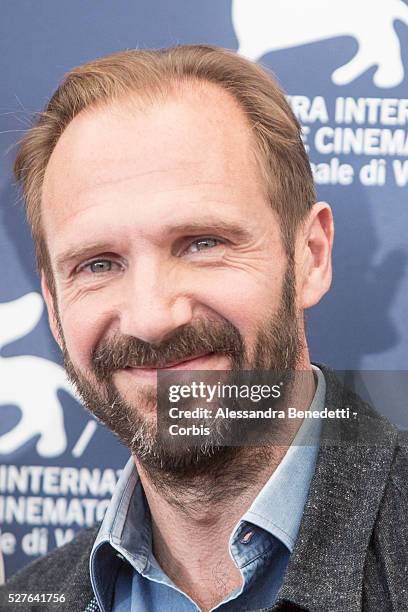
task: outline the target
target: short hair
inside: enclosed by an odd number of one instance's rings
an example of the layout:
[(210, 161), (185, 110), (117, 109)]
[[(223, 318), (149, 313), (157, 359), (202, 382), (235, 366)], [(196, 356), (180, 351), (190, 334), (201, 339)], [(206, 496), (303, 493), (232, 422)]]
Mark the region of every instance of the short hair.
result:
[(46, 167), (58, 140), (67, 126), (82, 110), (99, 107), (137, 95), (151, 100), (168, 94), (176, 86), (185, 83), (211, 83), (219, 86), (233, 97), (245, 114), (253, 136), (256, 156), (271, 207), (277, 212), (287, 255), (293, 257), (294, 238), (296, 230), (315, 202), (315, 191), (311, 169), (301, 136), (301, 128), (276, 80), (262, 67), (228, 50), (208, 45), (182, 45), (165, 49), (145, 50), (127, 50), (99, 58), (75, 68), (68, 72), (43, 111), (21, 141), (14, 165), (15, 177), (21, 185), (28, 220), (34, 240), (39, 272), (44, 271), (48, 281), (54, 287), (52, 269), (41, 221), (41, 194)]

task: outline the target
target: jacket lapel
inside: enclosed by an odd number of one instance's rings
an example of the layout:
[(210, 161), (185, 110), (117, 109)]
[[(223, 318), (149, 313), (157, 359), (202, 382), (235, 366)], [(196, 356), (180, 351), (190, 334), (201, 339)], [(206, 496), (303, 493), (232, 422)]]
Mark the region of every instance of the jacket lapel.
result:
[(350, 407), (351, 419), (326, 420), (323, 424), (321, 444), (316, 467), (298, 536), (278, 598), (273, 610), (278, 610), (282, 602), (290, 602), (308, 610), (327, 612), (361, 611), (363, 576), (365, 556), (394, 453), (397, 433), (394, 427), (376, 413), (356, 395), (346, 390), (335, 377), (334, 373), (323, 366), (319, 366), (323, 371), (327, 382), (326, 406), (331, 409)]

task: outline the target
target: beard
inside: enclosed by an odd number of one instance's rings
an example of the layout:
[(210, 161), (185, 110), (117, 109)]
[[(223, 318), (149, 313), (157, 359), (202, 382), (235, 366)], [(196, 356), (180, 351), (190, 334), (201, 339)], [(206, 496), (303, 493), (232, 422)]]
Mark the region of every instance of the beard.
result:
[[(92, 370), (89, 375), (83, 374), (73, 363), (68, 353), (58, 312), (57, 317), (65, 367), (69, 378), (76, 388), (86, 408), (103, 424), (110, 429), (138, 460), (157, 486), (176, 482), (186, 484), (210, 474), (216, 479), (229, 473), (231, 482), (236, 465), (236, 481), (244, 485), (244, 480), (252, 478), (263, 455), (266, 460), (270, 453), (267, 448), (244, 449), (239, 446), (224, 443), (230, 433), (224, 429), (232, 428), (235, 439), (239, 439), (239, 428), (244, 426), (235, 421), (220, 428), (214, 425), (203, 442), (191, 444), (169, 444), (158, 433), (158, 424), (151, 417), (158, 405), (159, 390), (151, 386), (135, 383), (136, 400), (129, 403), (119, 392), (113, 380), (114, 373), (127, 367), (139, 367), (160, 368), (171, 362), (185, 361), (199, 354), (213, 353), (226, 356), (230, 359), (232, 376), (240, 370), (279, 372), (279, 378), (285, 372), (287, 376), (296, 369), (303, 347), (299, 331), (295, 305), (296, 298), (294, 265), (289, 261), (283, 282), (281, 299), (277, 311), (258, 329), (251, 355), (238, 329), (227, 320), (219, 321), (202, 319), (178, 329), (172, 336), (159, 344), (151, 344), (131, 336), (118, 336), (102, 340), (94, 349), (91, 356)], [(242, 478), (243, 460), (247, 478)], [(216, 486), (212, 495), (216, 495)]]

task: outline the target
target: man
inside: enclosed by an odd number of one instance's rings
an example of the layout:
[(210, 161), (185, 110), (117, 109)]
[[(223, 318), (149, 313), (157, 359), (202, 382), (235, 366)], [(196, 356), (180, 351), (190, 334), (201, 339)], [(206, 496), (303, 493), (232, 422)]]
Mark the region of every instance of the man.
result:
[[(345, 390), (328, 369), (310, 364), (302, 312), (317, 303), (331, 284), (332, 215), (328, 204), (315, 202), (313, 183), (298, 124), (275, 81), (257, 66), (229, 52), (203, 45), (155, 51), (130, 51), (106, 57), (72, 70), (53, 96), (44, 114), (23, 140), (15, 164), (16, 177), (22, 184), (53, 334), (63, 353), (67, 372), (83, 397), (85, 405), (130, 448), (132, 456), (125, 468), (102, 524), (77, 536), (74, 541), (22, 570), (10, 580), (2, 596), (18, 591), (63, 594), (59, 609), (82, 610), (341, 610), (407, 610), (407, 456), (396, 429), (353, 394)], [(168, 445), (157, 435), (156, 392), (157, 376), (181, 371), (215, 372), (262, 371), (304, 373), (298, 396), (301, 406), (315, 410), (348, 408), (354, 417), (331, 421), (287, 419), (280, 429), (285, 435), (281, 444), (237, 445), (224, 443), (235, 427), (229, 423), (224, 439), (213, 426), (205, 443)], [(361, 430), (370, 435), (371, 445), (357, 439)]]

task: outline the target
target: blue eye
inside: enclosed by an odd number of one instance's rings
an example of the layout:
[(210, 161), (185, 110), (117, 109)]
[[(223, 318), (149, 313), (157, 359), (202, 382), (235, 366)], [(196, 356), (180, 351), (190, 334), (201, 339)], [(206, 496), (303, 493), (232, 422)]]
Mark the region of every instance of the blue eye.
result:
[(112, 270), (112, 261), (103, 259), (99, 259), (101, 260), (96, 260), (84, 266), (84, 269), (88, 268), (91, 272), (96, 274), (101, 273), (108, 272)]
[(191, 252), (198, 252), (203, 250), (207, 250), (219, 245), (219, 244), (223, 244), (221, 241), (215, 238), (207, 237), (203, 238), (198, 239), (191, 243), (190, 247), (196, 245), (196, 248)]

